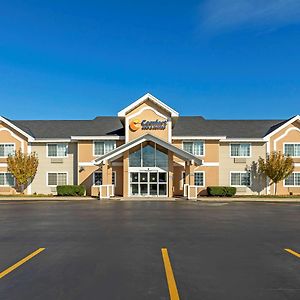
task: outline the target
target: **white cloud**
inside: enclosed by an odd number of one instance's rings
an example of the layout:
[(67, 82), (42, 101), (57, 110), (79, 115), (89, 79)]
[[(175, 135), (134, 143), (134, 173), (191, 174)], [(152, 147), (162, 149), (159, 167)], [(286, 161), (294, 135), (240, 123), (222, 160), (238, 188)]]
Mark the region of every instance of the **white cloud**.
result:
[(242, 27), (257, 26), (272, 29), (277, 28), (296, 23), (300, 23), (300, 0), (204, 0), (200, 7), (201, 21), (201, 27), (207, 30), (212, 31), (234, 30)]

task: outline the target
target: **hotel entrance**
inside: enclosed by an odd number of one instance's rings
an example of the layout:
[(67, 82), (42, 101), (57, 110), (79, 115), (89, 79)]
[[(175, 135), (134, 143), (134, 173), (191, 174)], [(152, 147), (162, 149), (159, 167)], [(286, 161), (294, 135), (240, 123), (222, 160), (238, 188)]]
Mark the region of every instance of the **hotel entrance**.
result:
[(144, 142), (130, 150), (129, 159), (129, 196), (154, 196), (167, 197), (168, 193), (168, 157), (167, 150), (152, 142)]
[(145, 197), (149, 196), (166, 197), (168, 191), (167, 186), (168, 188), (167, 172), (163, 171), (151, 170), (146, 170), (144, 171), (130, 172), (130, 196), (145, 196)]

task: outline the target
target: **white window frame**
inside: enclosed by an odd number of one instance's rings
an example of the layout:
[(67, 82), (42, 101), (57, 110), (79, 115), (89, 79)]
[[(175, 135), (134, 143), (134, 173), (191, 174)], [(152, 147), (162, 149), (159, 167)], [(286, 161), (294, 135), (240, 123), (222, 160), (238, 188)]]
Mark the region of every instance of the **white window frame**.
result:
[[(102, 173), (102, 171), (96, 171), (94, 172), (93, 173), (93, 187), (98, 187), (101, 185), (95, 185), (95, 173)], [(115, 181), (113, 185), (117, 186), (116, 185), (117, 180), (116, 171), (111, 172), (114, 174)], [(102, 175), (102, 184), (103, 182), (103, 173)]]
[[(17, 151), (16, 150), (16, 144), (13, 142), (10, 143), (10, 142), (6, 143), (0, 143), (0, 145), (5, 145), (3, 146), (8, 145), (14, 145), (14, 149), (13, 152)], [(0, 158), (8, 158), (8, 156), (0, 156)]]
[[(230, 184), (229, 185), (233, 187), (251, 187), (252, 185), (252, 179), (251, 172), (249, 171), (230, 171), (230, 179), (229, 177), (230, 182), (229, 182)], [(244, 173), (242, 174), (249, 173), (250, 175), (250, 184), (248, 185), (232, 185), (231, 182), (231, 177), (233, 173), (240, 173), (238, 174)]]
[[(101, 157), (101, 156), (106, 154), (107, 153), (109, 152), (106, 152), (105, 145), (106, 142), (113, 142), (114, 144), (114, 148), (113, 150), (117, 148), (116, 140), (94, 140), (93, 143), (93, 156), (96, 157)], [(104, 143), (104, 154), (100, 155), (96, 155), (95, 152), (95, 144), (96, 142), (100, 142)]]
[[(61, 143), (58, 142), (54, 143), (47, 143), (46, 146), (46, 157), (49, 158), (68, 158), (69, 146), (69, 144), (67, 143)], [(48, 150), (49, 145), (57, 145), (60, 144), (66, 145), (66, 156), (49, 156), (49, 148)]]
[[(183, 140), (182, 143), (182, 148), (185, 152), (184, 147), (184, 143), (193, 143), (193, 153), (189, 153), (191, 154), (198, 157), (204, 157), (205, 155), (205, 141), (203, 140)], [(195, 152), (194, 149), (194, 144), (198, 142), (202, 142), (203, 144), (203, 154), (199, 155), (195, 155), (194, 152)]]
[[(245, 142), (247, 143), (241, 142), (238, 142), (234, 143), (230, 143), (229, 146), (229, 152), (230, 158), (251, 158), (252, 156), (252, 143)], [(231, 155), (231, 151), (232, 153), (231, 149), (232, 145), (240, 145), (242, 144), (248, 144), (250, 147), (250, 151), (248, 152), (250, 152), (249, 156), (237, 156)]]
[[(16, 180), (14, 176), (13, 177), (14, 181), (13, 185), (6, 184), (2, 185), (0, 185), (0, 187), (15, 187), (16, 185)], [(13, 174), (9, 172), (4, 171), (6, 172), (2, 171), (0, 171), (0, 174)]]
[[(205, 187), (205, 171), (194, 171), (194, 186), (201, 187)], [(195, 174), (198, 173), (202, 173), (203, 175), (203, 185), (196, 185), (195, 180)]]
[(69, 183), (69, 176), (67, 171), (50, 171), (46, 172), (46, 185), (49, 187), (56, 187), (59, 185), (49, 185), (48, 182), (48, 174), (54, 173), (58, 174), (59, 173), (63, 173), (67, 175), (66, 178), (66, 185), (70, 184)]
[(185, 171), (181, 171), (181, 175), (180, 186), (182, 188), (184, 188), (185, 183), (186, 185), (185, 179), (186, 175), (185, 177)]
[[(300, 142), (285, 142), (287, 143), (283, 143), (283, 151), (284, 155), (286, 155), (285, 150), (285, 145), (296, 145), (294, 144), (300, 145)], [(300, 155), (296, 156), (291, 156), (289, 157), (295, 158), (299, 158), (300, 156)]]
[[(296, 187), (294, 188), (300, 187), (300, 185), (288, 185), (285, 183), (286, 179), (285, 179), (283, 183), (283, 186), (286, 187)], [(300, 174), (300, 172), (298, 171), (294, 172), (291, 173), (293, 174), (297, 174), (295, 173)], [(294, 181), (295, 183), (295, 178)]]

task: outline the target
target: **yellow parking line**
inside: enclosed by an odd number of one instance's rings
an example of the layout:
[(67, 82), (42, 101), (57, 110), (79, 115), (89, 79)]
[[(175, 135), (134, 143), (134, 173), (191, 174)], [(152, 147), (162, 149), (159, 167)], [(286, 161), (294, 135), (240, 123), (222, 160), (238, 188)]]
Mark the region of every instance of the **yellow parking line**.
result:
[(38, 249), (24, 258), (19, 261), (10, 267), (0, 273), (0, 279), (2, 278), (20, 266), (35, 256), (41, 252), (45, 250), (45, 248), (40, 248)]
[(165, 269), (166, 275), (169, 291), (170, 296), (170, 300), (180, 300), (177, 288), (176, 283), (172, 269), (171, 263), (169, 258), (168, 251), (166, 248), (162, 248), (161, 251)]
[(290, 249), (284, 249), (284, 250), (297, 257), (300, 258), (300, 254)]

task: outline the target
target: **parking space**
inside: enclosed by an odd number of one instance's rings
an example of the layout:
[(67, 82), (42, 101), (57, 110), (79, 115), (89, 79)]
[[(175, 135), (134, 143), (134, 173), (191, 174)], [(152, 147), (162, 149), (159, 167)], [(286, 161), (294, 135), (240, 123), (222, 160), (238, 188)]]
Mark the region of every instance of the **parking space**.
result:
[(0, 293), (5, 299), (186, 299), (300, 299), (300, 259), (297, 255), (300, 251), (299, 228), (300, 206), (296, 204), (256, 204), (246, 203), (212, 204), (180, 202), (129, 202), (71, 201), (69, 202), (19, 203), (1, 202), (0, 211), (0, 273), (40, 248), (46, 248), (10, 272), (0, 279)]

